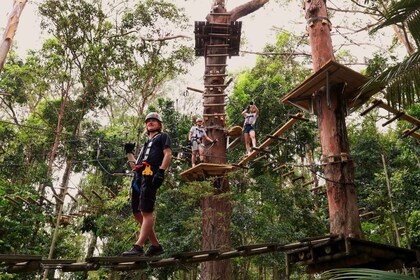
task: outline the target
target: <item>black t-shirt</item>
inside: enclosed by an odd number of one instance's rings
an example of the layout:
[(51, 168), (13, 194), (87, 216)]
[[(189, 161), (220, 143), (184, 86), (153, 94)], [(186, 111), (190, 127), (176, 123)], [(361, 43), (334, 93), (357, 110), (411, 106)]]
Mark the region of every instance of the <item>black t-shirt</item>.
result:
[[(163, 133), (159, 133), (152, 138), (145, 142), (143, 149), (137, 161), (137, 164), (141, 164), (144, 160), (152, 166), (151, 167), (154, 172), (158, 170), (163, 160), (164, 156), (163, 150), (166, 148), (171, 148), (171, 140), (169, 136), (167, 134)], [(147, 148), (149, 144), (151, 140), (153, 142), (150, 149), (149, 154), (147, 159), (145, 160), (144, 159)]]

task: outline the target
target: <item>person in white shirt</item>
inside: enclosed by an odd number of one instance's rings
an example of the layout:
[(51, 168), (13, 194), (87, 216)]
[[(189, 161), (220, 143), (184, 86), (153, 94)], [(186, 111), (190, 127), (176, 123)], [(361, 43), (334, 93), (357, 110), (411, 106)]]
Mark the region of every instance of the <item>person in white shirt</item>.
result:
[(192, 151), (192, 155), (191, 160), (193, 168), (194, 167), (196, 163), (197, 153), (199, 153), (200, 161), (203, 162), (204, 160), (204, 142), (203, 144), (204, 139), (214, 143), (215, 141), (208, 137), (205, 130), (203, 126), (203, 119), (201, 118), (197, 118), (195, 122), (197, 124), (194, 126), (192, 126), (190, 130), (188, 140), (189, 138), (189, 146), (191, 146)]
[(256, 142), (255, 125), (257, 118), (259, 115), (259, 110), (256, 105), (254, 105), (252, 101), (249, 106), (242, 113), (243, 117), (245, 118), (244, 123), (244, 130), (243, 128), (244, 139), (246, 147), (246, 153), (248, 156), (251, 152), (250, 139), (252, 143), (252, 147), (256, 147)]

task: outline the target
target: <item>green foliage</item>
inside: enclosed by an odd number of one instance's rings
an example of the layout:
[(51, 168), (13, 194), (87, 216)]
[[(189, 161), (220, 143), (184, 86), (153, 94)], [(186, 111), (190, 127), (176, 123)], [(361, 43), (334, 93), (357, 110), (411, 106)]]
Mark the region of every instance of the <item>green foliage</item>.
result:
[[(418, 103), (419, 98), (420, 76), (420, 54), (418, 50), (420, 43), (420, 15), (418, 1), (414, 0), (401, 0), (397, 1), (390, 1), (385, 4), (381, 3), (379, 4), (373, 1), (371, 4), (374, 10), (378, 11), (380, 16), (379, 23), (371, 32), (376, 32), (388, 26), (393, 25), (405, 30), (398, 31), (412, 36), (405, 36), (406, 43), (411, 45), (411, 50), (408, 55), (403, 61), (390, 66), (380, 73), (376, 75), (365, 85), (363, 90), (367, 90), (371, 87), (379, 84), (386, 86), (387, 93), (386, 97), (392, 105), (402, 107)], [(417, 46), (417, 51), (409, 42), (412, 38)]]

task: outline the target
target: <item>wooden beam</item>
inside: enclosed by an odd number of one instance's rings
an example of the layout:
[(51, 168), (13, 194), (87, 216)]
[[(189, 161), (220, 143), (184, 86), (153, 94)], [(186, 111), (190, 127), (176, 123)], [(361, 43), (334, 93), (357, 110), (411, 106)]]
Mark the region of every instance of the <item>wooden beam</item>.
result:
[[(420, 120), (417, 119), (407, 114), (405, 114), (400, 117), (400, 118), (409, 122), (415, 125), (416, 126), (420, 126)], [(383, 102), (382, 102), (378, 105), (382, 108), (394, 114), (397, 114), (401, 112), (401, 111), (395, 109), (388, 105)], [(378, 102), (377, 100), (376, 102)]]
[(200, 93), (204, 93), (204, 91), (202, 90), (197, 89), (189, 87), (187, 87), (187, 90), (189, 90)]
[(405, 114), (404, 112), (400, 111), (399, 113), (394, 116), (394, 117), (382, 124), (383, 128), (384, 127), (397, 119), (401, 118), (401, 116)]
[(361, 113), (360, 112), (360, 116), (364, 116), (365, 115), (372, 110), (380, 105), (383, 101), (378, 99), (374, 99), (372, 102), (373, 104)]
[(302, 185), (302, 187), (304, 187), (311, 184), (315, 182), (315, 180), (314, 180), (307, 182)]
[[(281, 135), (298, 121), (296, 118), (291, 118), (279, 129), (272, 136), (277, 137)], [(253, 150), (250, 154), (240, 161), (237, 165), (241, 166), (244, 165), (251, 160), (257, 155), (259, 151)], [(275, 140), (271, 138), (266, 140), (258, 147), (257, 148), (261, 150), (269, 146), (269, 145)], [(304, 117), (303, 116), (303, 113), (299, 113), (294, 116), (300, 118)]]
[(17, 205), (20, 205), (20, 203), (19, 203), (14, 199), (11, 197), (7, 195), (5, 195), (4, 198), (8, 200)]
[(94, 190), (92, 190), (92, 193), (101, 200), (103, 200), (103, 199), (99, 193)]

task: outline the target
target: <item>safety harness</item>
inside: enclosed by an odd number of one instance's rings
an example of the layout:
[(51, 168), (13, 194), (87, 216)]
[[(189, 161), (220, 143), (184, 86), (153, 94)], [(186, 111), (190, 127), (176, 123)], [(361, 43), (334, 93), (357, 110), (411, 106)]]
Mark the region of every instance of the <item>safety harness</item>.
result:
[(193, 133), (191, 140), (191, 142), (197, 142), (197, 144), (200, 144), (201, 142), (201, 137), (203, 137), (198, 135), (202, 134), (204, 137), (204, 128), (200, 128), (196, 126)]
[[(151, 166), (147, 161), (148, 158), (150, 153), (151, 147), (155, 138), (159, 135), (161, 134), (159, 133), (154, 136), (147, 142), (145, 144), (142, 148), (140, 152), (136, 162), (140, 162), (139, 161), (141, 158), (142, 162), (143, 163), (135, 165), (134, 169), (133, 170), (137, 173), (140, 169), (144, 167), (143, 172), (142, 170), (142, 175), (147, 176), (151, 176), (153, 175), (153, 171), (151, 170)], [(139, 185), (138, 187), (135, 181), (134, 181), (133, 185), (138, 192), (140, 192)], [(143, 156), (142, 158), (143, 151), (145, 148), (145, 152)]]

